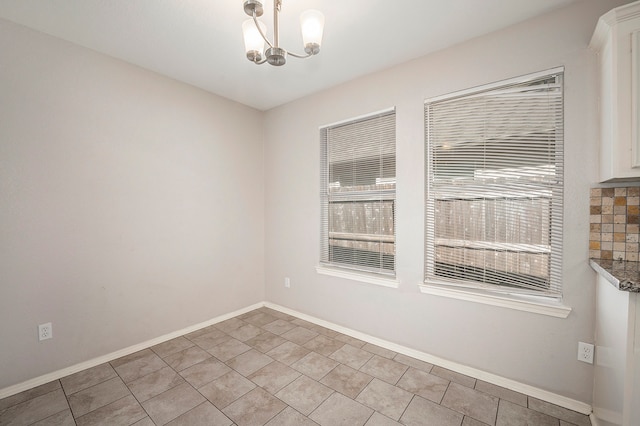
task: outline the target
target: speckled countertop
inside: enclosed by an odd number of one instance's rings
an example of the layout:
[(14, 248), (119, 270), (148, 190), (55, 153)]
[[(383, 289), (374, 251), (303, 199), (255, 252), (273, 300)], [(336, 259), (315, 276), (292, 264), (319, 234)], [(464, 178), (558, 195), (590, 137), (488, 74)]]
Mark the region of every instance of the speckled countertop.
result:
[(640, 292), (640, 262), (631, 261), (594, 259), (590, 259), (590, 263), (591, 267), (607, 279), (613, 285), (618, 289), (622, 291), (635, 292)]

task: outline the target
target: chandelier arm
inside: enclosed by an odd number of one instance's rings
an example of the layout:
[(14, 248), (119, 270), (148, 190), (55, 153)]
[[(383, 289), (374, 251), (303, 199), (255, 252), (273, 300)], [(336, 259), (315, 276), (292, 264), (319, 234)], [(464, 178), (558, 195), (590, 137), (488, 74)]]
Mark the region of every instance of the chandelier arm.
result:
[(312, 54), (310, 53), (303, 55), (298, 54), (288, 51), (287, 50), (287, 54), (294, 57), (303, 59), (312, 56)]
[(252, 16), (256, 27), (258, 31), (264, 40), (269, 46), (269, 47), (273, 48), (274, 46), (268, 39), (261, 29), (259, 24), (258, 23), (256, 14), (254, 9)]

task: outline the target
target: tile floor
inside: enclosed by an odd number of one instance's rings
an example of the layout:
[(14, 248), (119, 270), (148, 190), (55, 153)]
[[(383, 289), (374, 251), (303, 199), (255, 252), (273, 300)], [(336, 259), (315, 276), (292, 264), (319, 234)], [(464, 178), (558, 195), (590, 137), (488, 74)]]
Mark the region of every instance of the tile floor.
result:
[(267, 308), (261, 308), (113, 361), (0, 400), (0, 425), (238, 425), (313, 425), (332, 426), (435, 425), (439, 426), (516, 425), (591, 425), (588, 417), (542, 401), (414, 359)]

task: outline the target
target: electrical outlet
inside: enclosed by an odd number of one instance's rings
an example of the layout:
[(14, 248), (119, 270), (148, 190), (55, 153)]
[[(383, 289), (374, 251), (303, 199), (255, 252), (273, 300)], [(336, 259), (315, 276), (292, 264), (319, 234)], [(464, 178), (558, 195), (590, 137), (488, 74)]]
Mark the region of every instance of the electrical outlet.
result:
[(286, 288), (290, 288), (290, 279), (289, 277), (285, 277), (284, 282), (285, 289)]
[(47, 323), (43, 324), (38, 325), (38, 331), (39, 339), (40, 341), (50, 339), (53, 337), (52, 332), (52, 323)]
[(578, 349), (578, 360), (586, 363), (593, 364), (594, 352), (594, 345), (582, 342), (579, 342)]

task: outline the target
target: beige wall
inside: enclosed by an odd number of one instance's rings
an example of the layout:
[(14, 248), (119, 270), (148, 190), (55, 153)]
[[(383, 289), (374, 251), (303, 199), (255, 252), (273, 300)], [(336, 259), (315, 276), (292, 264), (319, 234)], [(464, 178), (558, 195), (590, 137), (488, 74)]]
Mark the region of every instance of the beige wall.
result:
[[(87, 360), (196, 324), (264, 300), (264, 219), (262, 113), (130, 65), (0, 19), (0, 261), (0, 389)], [(37, 342), (37, 324), (52, 321), (54, 340)]]
[[(381, 72), (376, 73), (275, 109), (266, 113), (266, 296), (269, 301), (405, 346), (588, 403), (591, 399), (593, 367), (577, 361), (577, 341), (593, 341), (595, 275), (588, 265), (589, 187), (597, 178), (597, 129), (595, 56), (587, 47), (599, 15), (624, 2), (592, 0), (578, 3), (567, 8)], [(559, 66), (565, 66), (565, 194), (566, 212), (564, 220), (564, 302), (574, 309), (567, 320), (420, 293), (417, 286), (423, 279), (423, 223), (424, 157), (423, 102), (426, 98)], [(401, 287), (392, 289), (316, 274), (319, 256), (319, 126), (392, 107), (397, 107), (397, 273)], [(283, 288), (284, 276), (291, 278), (291, 289)]]

